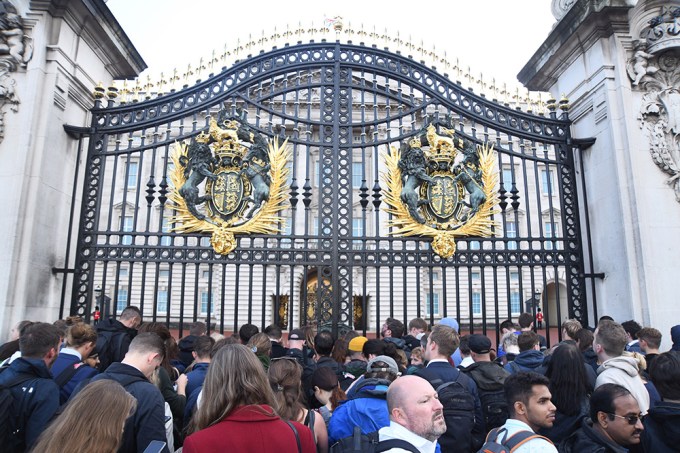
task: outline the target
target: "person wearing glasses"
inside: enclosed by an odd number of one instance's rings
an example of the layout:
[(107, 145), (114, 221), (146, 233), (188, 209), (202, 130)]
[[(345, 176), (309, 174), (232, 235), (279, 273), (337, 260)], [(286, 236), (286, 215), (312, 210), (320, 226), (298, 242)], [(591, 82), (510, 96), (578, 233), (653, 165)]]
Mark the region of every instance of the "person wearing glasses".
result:
[(608, 383), (600, 386), (592, 393), (590, 400), (590, 418), (583, 421), (582, 427), (564, 441), (559, 450), (562, 453), (581, 453), (586, 452), (609, 453), (627, 453), (629, 448), (640, 443), (642, 433), (644, 429), (639, 405), (633, 395), (625, 388), (617, 384)]

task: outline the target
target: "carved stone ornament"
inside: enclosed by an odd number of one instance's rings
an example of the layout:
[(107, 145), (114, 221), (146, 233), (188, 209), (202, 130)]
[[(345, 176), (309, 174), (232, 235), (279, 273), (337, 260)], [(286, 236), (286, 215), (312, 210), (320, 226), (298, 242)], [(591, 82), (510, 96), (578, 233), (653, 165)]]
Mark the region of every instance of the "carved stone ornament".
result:
[[(432, 249), (445, 260), (452, 257), (456, 250), (455, 238), (465, 236), (489, 237), (495, 224), (493, 217), (498, 200), (496, 188), (498, 184), (498, 173), (495, 153), (492, 145), (476, 145), (465, 139), (458, 138), (449, 123), (433, 123), (428, 124), (409, 140), (402, 143), (399, 149), (392, 145), (390, 153), (383, 155), (387, 170), (383, 175), (385, 200), (388, 206), (387, 212), (393, 215), (390, 224), (394, 228), (393, 235), (432, 237)], [(442, 135), (437, 133), (437, 125)]]
[(552, 0), (551, 11), (554, 17), (557, 21), (561, 20), (576, 2), (576, 0)]
[(23, 20), (13, 5), (8, 0), (0, 0), (0, 143), (4, 138), (6, 106), (12, 111), (17, 112), (20, 101), (15, 90), (16, 82), (10, 75), (20, 67), (25, 67), (32, 57), (33, 50), (32, 39), (25, 34)]
[(174, 168), (170, 175), (173, 187), (169, 197), (177, 213), (171, 221), (177, 223), (173, 230), (179, 232), (202, 232), (211, 234), (211, 244), (217, 254), (226, 255), (233, 251), (238, 243), (234, 234), (271, 234), (279, 232), (285, 220), (279, 216), (279, 212), (286, 208), (289, 195), (287, 163), (291, 156), (286, 142), (279, 144), (278, 139), (267, 141), (264, 136), (250, 126), (242, 116), (229, 117), (221, 112), (219, 119), (211, 118), (208, 131), (200, 133), (189, 143), (177, 143), (172, 156)]
[(628, 63), (628, 74), (631, 79), (633, 87), (639, 89), (643, 92), (639, 116), (640, 124), (649, 141), (649, 148), (652, 158), (659, 168), (669, 176), (667, 183), (673, 188), (677, 201), (680, 202), (680, 41), (678, 37), (680, 30), (680, 7), (662, 7), (660, 15), (650, 20), (648, 26), (640, 34), (641, 40), (636, 42), (632, 57)]

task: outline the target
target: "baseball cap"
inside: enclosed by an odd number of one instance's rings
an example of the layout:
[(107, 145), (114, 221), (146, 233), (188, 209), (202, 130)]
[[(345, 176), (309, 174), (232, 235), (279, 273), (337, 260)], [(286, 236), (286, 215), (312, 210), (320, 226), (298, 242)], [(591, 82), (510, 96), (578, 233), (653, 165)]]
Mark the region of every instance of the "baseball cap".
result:
[(289, 341), (290, 340), (305, 340), (305, 338), (304, 334), (301, 329), (295, 329), (291, 330), (288, 336)]
[(364, 344), (369, 340), (365, 337), (363, 336), (359, 336), (354, 338), (349, 342), (348, 346), (348, 350), (352, 352), (362, 352)]
[[(399, 375), (399, 370), (396, 361), (392, 358), (384, 355), (380, 355), (368, 361), (367, 368), (367, 372), (384, 371), (388, 371), (395, 374)], [(376, 362), (382, 362), (388, 366), (387, 368), (382, 367), (376, 364)]]
[(491, 342), (489, 338), (483, 335), (479, 334), (473, 334), (468, 337), (468, 342), (470, 350), (478, 354), (486, 354), (490, 352), (491, 346)]

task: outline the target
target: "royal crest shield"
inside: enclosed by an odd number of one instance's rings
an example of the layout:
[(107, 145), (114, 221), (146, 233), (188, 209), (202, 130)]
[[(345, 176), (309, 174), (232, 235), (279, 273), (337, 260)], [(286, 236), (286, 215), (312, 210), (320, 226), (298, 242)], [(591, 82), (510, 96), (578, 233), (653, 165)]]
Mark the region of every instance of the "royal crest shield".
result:
[(385, 198), (388, 205), (387, 211), (393, 215), (390, 224), (395, 228), (391, 234), (409, 236), (419, 235), (433, 237), (432, 247), (434, 251), (444, 258), (450, 258), (455, 252), (455, 236), (490, 236), (492, 232), (494, 208), (498, 203), (497, 187), (498, 183), (498, 173), (493, 145), (476, 145), (466, 139), (458, 138), (452, 128), (433, 122), (424, 127), (411, 139), (401, 144), (399, 148), (391, 147), (391, 152), (383, 155), (387, 169), (383, 176)]
[(198, 232), (211, 233), (211, 244), (216, 252), (223, 255), (232, 252), (236, 246), (235, 234), (271, 234), (279, 232), (285, 221), (278, 213), (287, 206), (289, 189), (286, 184), (288, 173), (287, 163), (291, 156), (285, 142), (280, 145), (277, 138), (269, 141), (258, 131), (249, 125), (242, 116), (228, 117), (222, 113), (218, 119), (210, 118), (208, 130), (200, 133), (189, 143), (177, 143), (172, 156), (174, 168), (170, 175), (174, 187), (169, 196), (177, 212), (173, 220), (178, 225), (172, 230), (180, 232)]

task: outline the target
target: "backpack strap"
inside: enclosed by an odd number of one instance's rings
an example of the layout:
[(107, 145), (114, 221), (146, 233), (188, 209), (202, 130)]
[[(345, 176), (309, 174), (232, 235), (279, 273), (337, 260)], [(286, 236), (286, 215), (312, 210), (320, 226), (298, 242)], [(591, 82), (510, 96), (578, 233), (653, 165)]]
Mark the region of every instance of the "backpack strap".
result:
[(82, 362), (78, 362), (71, 365), (66, 368), (58, 375), (54, 379), (55, 383), (60, 387), (58, 388), (63, 388), (75, 375), (80, 367), (85, 364)]
[(301, 443), (298, 432), (294, 425), (289, 421), (288, 420), (284, 420), (287, 425), (291, 428), (295, 436), (297, 447), (297, 449), (298, 453), (302, 453)]
[(388, 451), (391, 449), (402, 449), (414, 453), (420, 453), (420, 451), (414, 446), (408, 442), (402, 439), (388, 439), (390, 440), (379, 441), (376, 446), (375, 451), (376, 453)]
[(552, 441), (545, 437), (534, 433), (534, 432), (526, 430), (517, 432), (508, 438), (502, 443), (508, 448), (510, 452), (513, 452), (522, 445), (527, 442), (534, 439), (543, 439), (552, 445), (553, 445)]

